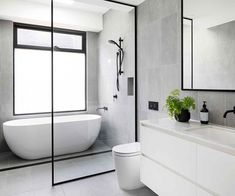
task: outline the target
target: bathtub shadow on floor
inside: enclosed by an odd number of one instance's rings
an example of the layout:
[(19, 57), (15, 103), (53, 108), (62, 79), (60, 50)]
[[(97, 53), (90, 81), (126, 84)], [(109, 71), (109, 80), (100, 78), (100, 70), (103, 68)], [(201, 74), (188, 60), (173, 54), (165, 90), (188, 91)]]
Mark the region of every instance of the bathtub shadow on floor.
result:
[[(15, 169), (18, 167), (26, 166), (30, 166), (34, 164), (40, 164), (49, 163), (51, 160), (51, 158), (47, 158), (36, 160), (25, 160), (15, 155), (11, 152), (3, 152), (5, 153), (0, 153), (0, 171), (4, 171), (8, 169)], [(55, 157), (55, 161), (56, 159), (59, 163), (60, 162), (75, 158), (76, 157), (84, 157), (93, 154), (99, 154), (111, 152), (111, 147), (108, 146), (101, 141), (97, 140), (94, 145), (87, 150), (79, 153), (76, 153), (65, 155)]]

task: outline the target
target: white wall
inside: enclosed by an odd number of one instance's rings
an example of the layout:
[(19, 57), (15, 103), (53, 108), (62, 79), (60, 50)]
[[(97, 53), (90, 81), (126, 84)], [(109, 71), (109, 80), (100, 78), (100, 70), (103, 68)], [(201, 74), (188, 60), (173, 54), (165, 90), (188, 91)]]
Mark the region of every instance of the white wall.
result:
[(219, 25), (235, 20), (235, 11), (234, 13), (235, 1), (233, 0), (225, 0), (227, 1), (219, 0), (184, 0), (184, 17), (188, 17), (194, 19), (194, 26), (198, 25), (202, 26), (206, 28), (210, 28)]

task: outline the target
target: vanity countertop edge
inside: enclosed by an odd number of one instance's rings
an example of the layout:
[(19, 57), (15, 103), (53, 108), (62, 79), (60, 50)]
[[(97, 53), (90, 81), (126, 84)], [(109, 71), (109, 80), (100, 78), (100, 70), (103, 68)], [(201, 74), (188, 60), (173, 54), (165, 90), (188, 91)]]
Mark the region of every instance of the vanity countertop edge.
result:
[(170, 118), (161, 118), (153, 120), (148, 120), (140, 121), (140, 125), (154, 130), (163, 132), (163, 133), (177, 137), (186, 140), (205, 146), (213, 149), (219, 151), (235, 156), (235, 147), (219, 143), (219, 142), (214, 141), (199, 137), (200, 136), (194, 135), (189, 131), (195, 130), (201, 128), (209, 128), (207, 127), (214, 128), (219, 128), (232, 133), (235, 134), (235, 129), (233, 128), (226, 128), (228, 127), (212, 124), (206, 125), (202, 125), (199, 121), (193, 120), (191, 120), (187, 123), (182, 123)]

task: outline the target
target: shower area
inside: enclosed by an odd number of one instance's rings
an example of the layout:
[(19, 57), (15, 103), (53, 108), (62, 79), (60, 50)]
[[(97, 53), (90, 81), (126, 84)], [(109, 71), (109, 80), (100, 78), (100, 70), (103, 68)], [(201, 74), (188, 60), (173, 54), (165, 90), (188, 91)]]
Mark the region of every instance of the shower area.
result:
[(137, 138), (136, 93), (136, 77), (137, 73), (136, 66), (136, 7), (123, 3), (104, 0), (0, 0), (0, 105), (0, 173), (9, 170), (19, 170), (25, 167), (44, 164), (51, 168), (52, 184), (55, 185), (79, 179), (114, 171), (114, 166), (112, 154), (112, 147), (121, 144), (135, 142)]

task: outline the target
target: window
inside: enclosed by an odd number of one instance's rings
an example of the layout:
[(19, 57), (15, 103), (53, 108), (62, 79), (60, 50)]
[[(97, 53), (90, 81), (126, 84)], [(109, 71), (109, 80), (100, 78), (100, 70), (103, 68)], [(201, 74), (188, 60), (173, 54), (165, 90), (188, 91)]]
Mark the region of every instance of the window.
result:
[[(22, 25), (24, 24), (15, 24), (14, 29), (14, 115), (45, 113), (51, 112), (51, 35), (50, 28), (45, 27)], [(63, 112), (86, 111), (86, 33), (84, 32), (59, 29), (55, 29), (53, 37), (54, 47), (54, 53), (53, 57), (54, 61), (54, 110), (56, 112)]]

